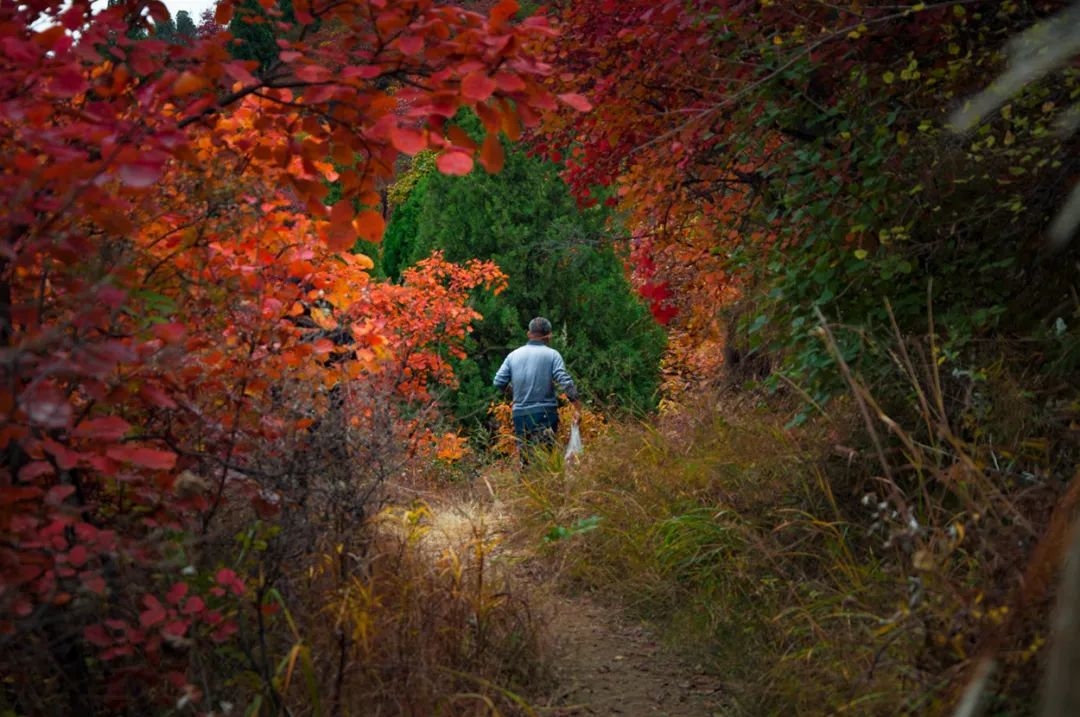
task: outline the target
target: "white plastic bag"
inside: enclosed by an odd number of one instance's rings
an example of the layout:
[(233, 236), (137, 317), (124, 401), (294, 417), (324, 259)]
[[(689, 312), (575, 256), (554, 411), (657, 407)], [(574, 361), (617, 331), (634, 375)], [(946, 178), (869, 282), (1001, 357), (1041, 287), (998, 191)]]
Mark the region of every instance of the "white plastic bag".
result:
[(564, 456), (564, 460), (568, 462), (578, 460), (583, 452), (583, 445), (578, 422), (576, 420), (571, 426), (570, 435)]

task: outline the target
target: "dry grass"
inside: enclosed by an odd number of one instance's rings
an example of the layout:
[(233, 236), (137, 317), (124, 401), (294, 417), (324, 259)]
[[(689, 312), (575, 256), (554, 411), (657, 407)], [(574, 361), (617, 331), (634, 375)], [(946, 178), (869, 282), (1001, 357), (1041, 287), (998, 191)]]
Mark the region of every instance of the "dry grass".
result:
[(900, 387), (881, 398), (849, 370), (850, 395), (804, 429), (785, 430), (786, 407), (755, 397), (721, 392), (651, 425), (620, 425), (588, 443), (586, 460), (568, 475), (555, 462), (523, 475), (512, 506), (534, 543), (545, 547), (567, 584), (602, 591), (665, 627), (671, 640), (728, 680), (746, 715), (949, 714), (982, 663), (997, 665), (981, 696), (996, 715), (1034, 714), (1040, 652), (1048, 636), (1048, 606), (1079, 484), (1072, 479), (1076, 442), (1045, 410), (1046, 396), (1036, 396), (1002, 360), (981, 375), (941, 373), (931, 339), (898, 340), (891, 349)]

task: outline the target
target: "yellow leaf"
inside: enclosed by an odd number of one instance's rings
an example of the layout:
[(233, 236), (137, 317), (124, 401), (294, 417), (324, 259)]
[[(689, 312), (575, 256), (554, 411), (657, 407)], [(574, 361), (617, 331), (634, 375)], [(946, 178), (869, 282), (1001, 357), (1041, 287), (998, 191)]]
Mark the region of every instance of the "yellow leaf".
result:
[(892, 84), (895, 80), (895, 74), (891, 71), (886, 71), (882, 77), (883, 81), (887, 84)]

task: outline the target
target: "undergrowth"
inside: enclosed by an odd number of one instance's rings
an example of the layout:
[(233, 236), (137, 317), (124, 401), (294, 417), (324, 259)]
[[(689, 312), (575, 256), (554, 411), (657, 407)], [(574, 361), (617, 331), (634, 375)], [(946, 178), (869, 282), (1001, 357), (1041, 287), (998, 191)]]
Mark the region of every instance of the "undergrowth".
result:
[[(671, 643), (725, 679), (743, 715), (948, 715), (969, 689), (993, 715), (1033, 715), (1055, 571), (1079, 491), (1072, 475), (1077, 446), (1069, 428), (1078, 410), (1059, 386), (1041, 385), (1010, 359), (1008, 345), (988, 346), (979, 370), (943, 361), (931, 335), (882, 347), (895, 363), (891, 384), (869, 386), (841, 362), (851, 393), (801, 428), (785, 428), (792, 411), (790, 401), (724, 388), (651, 424), (620, 424), (588, 443), (585, 461), (571, 470), (533, 470), (521, 478), (516, 510), (536, 543), (545, 547), (570, 589), (589, 589), (616, 599), (663, 628)], [(829, 327), (823, 325), (821, 339), (829, 344)]]

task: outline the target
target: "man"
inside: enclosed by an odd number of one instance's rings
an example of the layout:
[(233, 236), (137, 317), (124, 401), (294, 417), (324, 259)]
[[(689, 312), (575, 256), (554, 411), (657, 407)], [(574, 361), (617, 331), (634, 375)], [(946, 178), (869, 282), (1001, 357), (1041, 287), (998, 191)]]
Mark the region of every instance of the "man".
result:
[(526, 463), (532, 445), (552, 446), (559, 423), (555, 385), (561, 386), (574, 408), (576, 421), (581, 414), (578, 392), (559, 352), (549, 346), (552, 328), (549, 319), (538, 317), (531, 320), (528, 327), (528, 342), (508, 355), (494, 377), (494, 386), (512, 396), (512, 416), (522, 462)]

